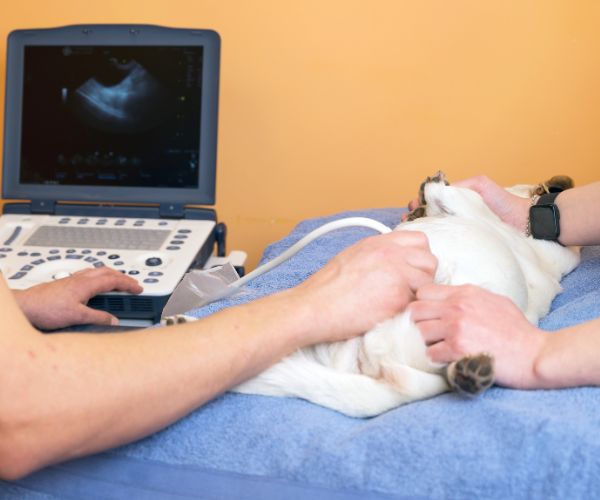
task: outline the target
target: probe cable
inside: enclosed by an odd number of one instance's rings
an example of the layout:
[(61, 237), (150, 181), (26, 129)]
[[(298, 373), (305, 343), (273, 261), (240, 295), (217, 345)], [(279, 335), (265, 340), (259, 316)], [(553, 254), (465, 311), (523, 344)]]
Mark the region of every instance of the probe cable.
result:
[(263, 265), (236, 281), (230, 284), (231, 287), (240, 287), (244, 285), (249, 281), (269, 271), (289, 259), (299, 251), (314, 240), (327, 233), (342, 228), (359, 226), (372, 229), (382, 234), (390, 233), (392, 230), (380, 222), (366, 217), (350, 217), (329, 222), (310, 232), (297, 242), (277, 257)]

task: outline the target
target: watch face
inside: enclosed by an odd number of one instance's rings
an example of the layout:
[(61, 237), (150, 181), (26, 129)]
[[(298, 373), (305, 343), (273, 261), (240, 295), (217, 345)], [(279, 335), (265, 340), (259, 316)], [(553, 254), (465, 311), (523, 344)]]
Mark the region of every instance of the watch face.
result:
[(535, 205), (530, 208), (530, 226), (531, 234), (534, 238), (548, 240), (557, 241), (560, 233), (559, 226), (559, 212), (554, 204), (549, 205)]

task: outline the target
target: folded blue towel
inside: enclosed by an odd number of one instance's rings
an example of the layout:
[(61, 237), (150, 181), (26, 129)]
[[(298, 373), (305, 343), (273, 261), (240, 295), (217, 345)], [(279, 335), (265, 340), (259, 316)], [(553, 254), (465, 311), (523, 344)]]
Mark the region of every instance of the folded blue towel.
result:
[[(93, 457), (46, 469), (18, 483), (19, 498), (33, 491), (74, 498), (83, 493), (86, 498), (131, 498), (134, 490), (145, 498), (199, 497), (218, 498), (387, 498), (393, 497), (522, 499), (547, 498), (586, 499), (600, 497), (600, 388), (527, 391), (493, 388), (477, 399), (466, 399), (450, 393), (404, 406), (372, 419), (354, 419), (299, 399), (253, 396), (228, 393), (161, 432), (139, 442)], [(340, 230), (323, 236), (281, 266), (249, 283), (243, 293), (192, 312), (197, 317), (292, 286), (311, 275), (336, 253), (374, 231), (360, 228)], [(550, 331), (600, 316), (600, 249), (584, 249), (582, 264), (563, 280), (564, 292), (555, 299), (551, 313), (540, 324)], [(375, 218), (393, 228), (399, 220), (402, 210), (383, 209), (349, 213), (302, 222), (289, 236), (266, 249), (263, 261), (270, 260), (311, 230), (334, 218), (359, 215)], [(0, 496), (16, 486), (0, 485)]]

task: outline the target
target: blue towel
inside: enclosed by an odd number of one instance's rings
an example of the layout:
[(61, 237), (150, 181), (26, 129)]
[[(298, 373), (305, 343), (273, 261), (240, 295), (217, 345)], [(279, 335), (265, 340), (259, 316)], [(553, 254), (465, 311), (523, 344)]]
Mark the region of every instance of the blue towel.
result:
[[(20, 498), (33, 491), (75, 498), (84, 491), (87, 498), (132, 498), (132, 491), (143, 491), (146, 498), (164, 495), (217, 498), (388, 498), (392, 497), (521, 499), (540, 498), (590, 499), (600, 497), (600, 388), (523, 391), (494, 387), (478, 399), (466, 399), (451, 393), (407, 405), (371, 419), (354, 419), (299, 399), (256, 396), (227, 393), (156, 435), (98, 456), (46, 469), (18, 483)], [(343, 248), (374, 232), (365, 228), (338, 230), (315, 241), (283, 265), (249, 283), (243, 293), (192, 312), (197, 317), (295, 285), (314, 272)], [(600, 316), (600, 249), (584, 249), (582, 264), (563, 280), (564, 292), (555, 299), (551, 313), (540, 323), (543, 328), (553, 330)], [(270, 260), (314, 228), (334, 218), (323, 218), (302, 222), (289, 236), (266, 249), (263, 261)], [(341, 214), (336, 217), (361, 215), (375, 218), (393, 228), (402, 214), (395, 208)], [(220, 496), (210, 488), (222, 479), (226, 481)], [(0, 485), (0, 496), (18, 486)]]

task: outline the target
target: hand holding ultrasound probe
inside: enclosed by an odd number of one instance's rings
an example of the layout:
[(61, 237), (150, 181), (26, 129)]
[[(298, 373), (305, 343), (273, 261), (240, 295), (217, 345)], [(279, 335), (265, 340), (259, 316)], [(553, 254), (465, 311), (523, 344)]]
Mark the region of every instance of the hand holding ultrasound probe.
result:
[[(119, 334), (90, 335), (78, 333), (43, 335), (33, 329), (20, 312), (4, 282), (0, 282), (0, 311), (5, 327), (0, 334), (0, 478), (15, 479), (46, 465), (103, 450), (141, 438), (166, 426), (244, 380), (258, 373), (300, 347), (324, 341), (335, 341), (358, 335), (405, 307), (419, 287), (432, 280), (436, 263), (422, 234), (408, 232), (395, 232), (365, 239), (339, 254), (317, 273), (297, 287), (242, 305), (224, 310), (198, 322)], [(67, 283), (66, 279), (54, 282), (56, 289)], [(322, 314), (322, 303), (328, 303), (328, 314)]]

